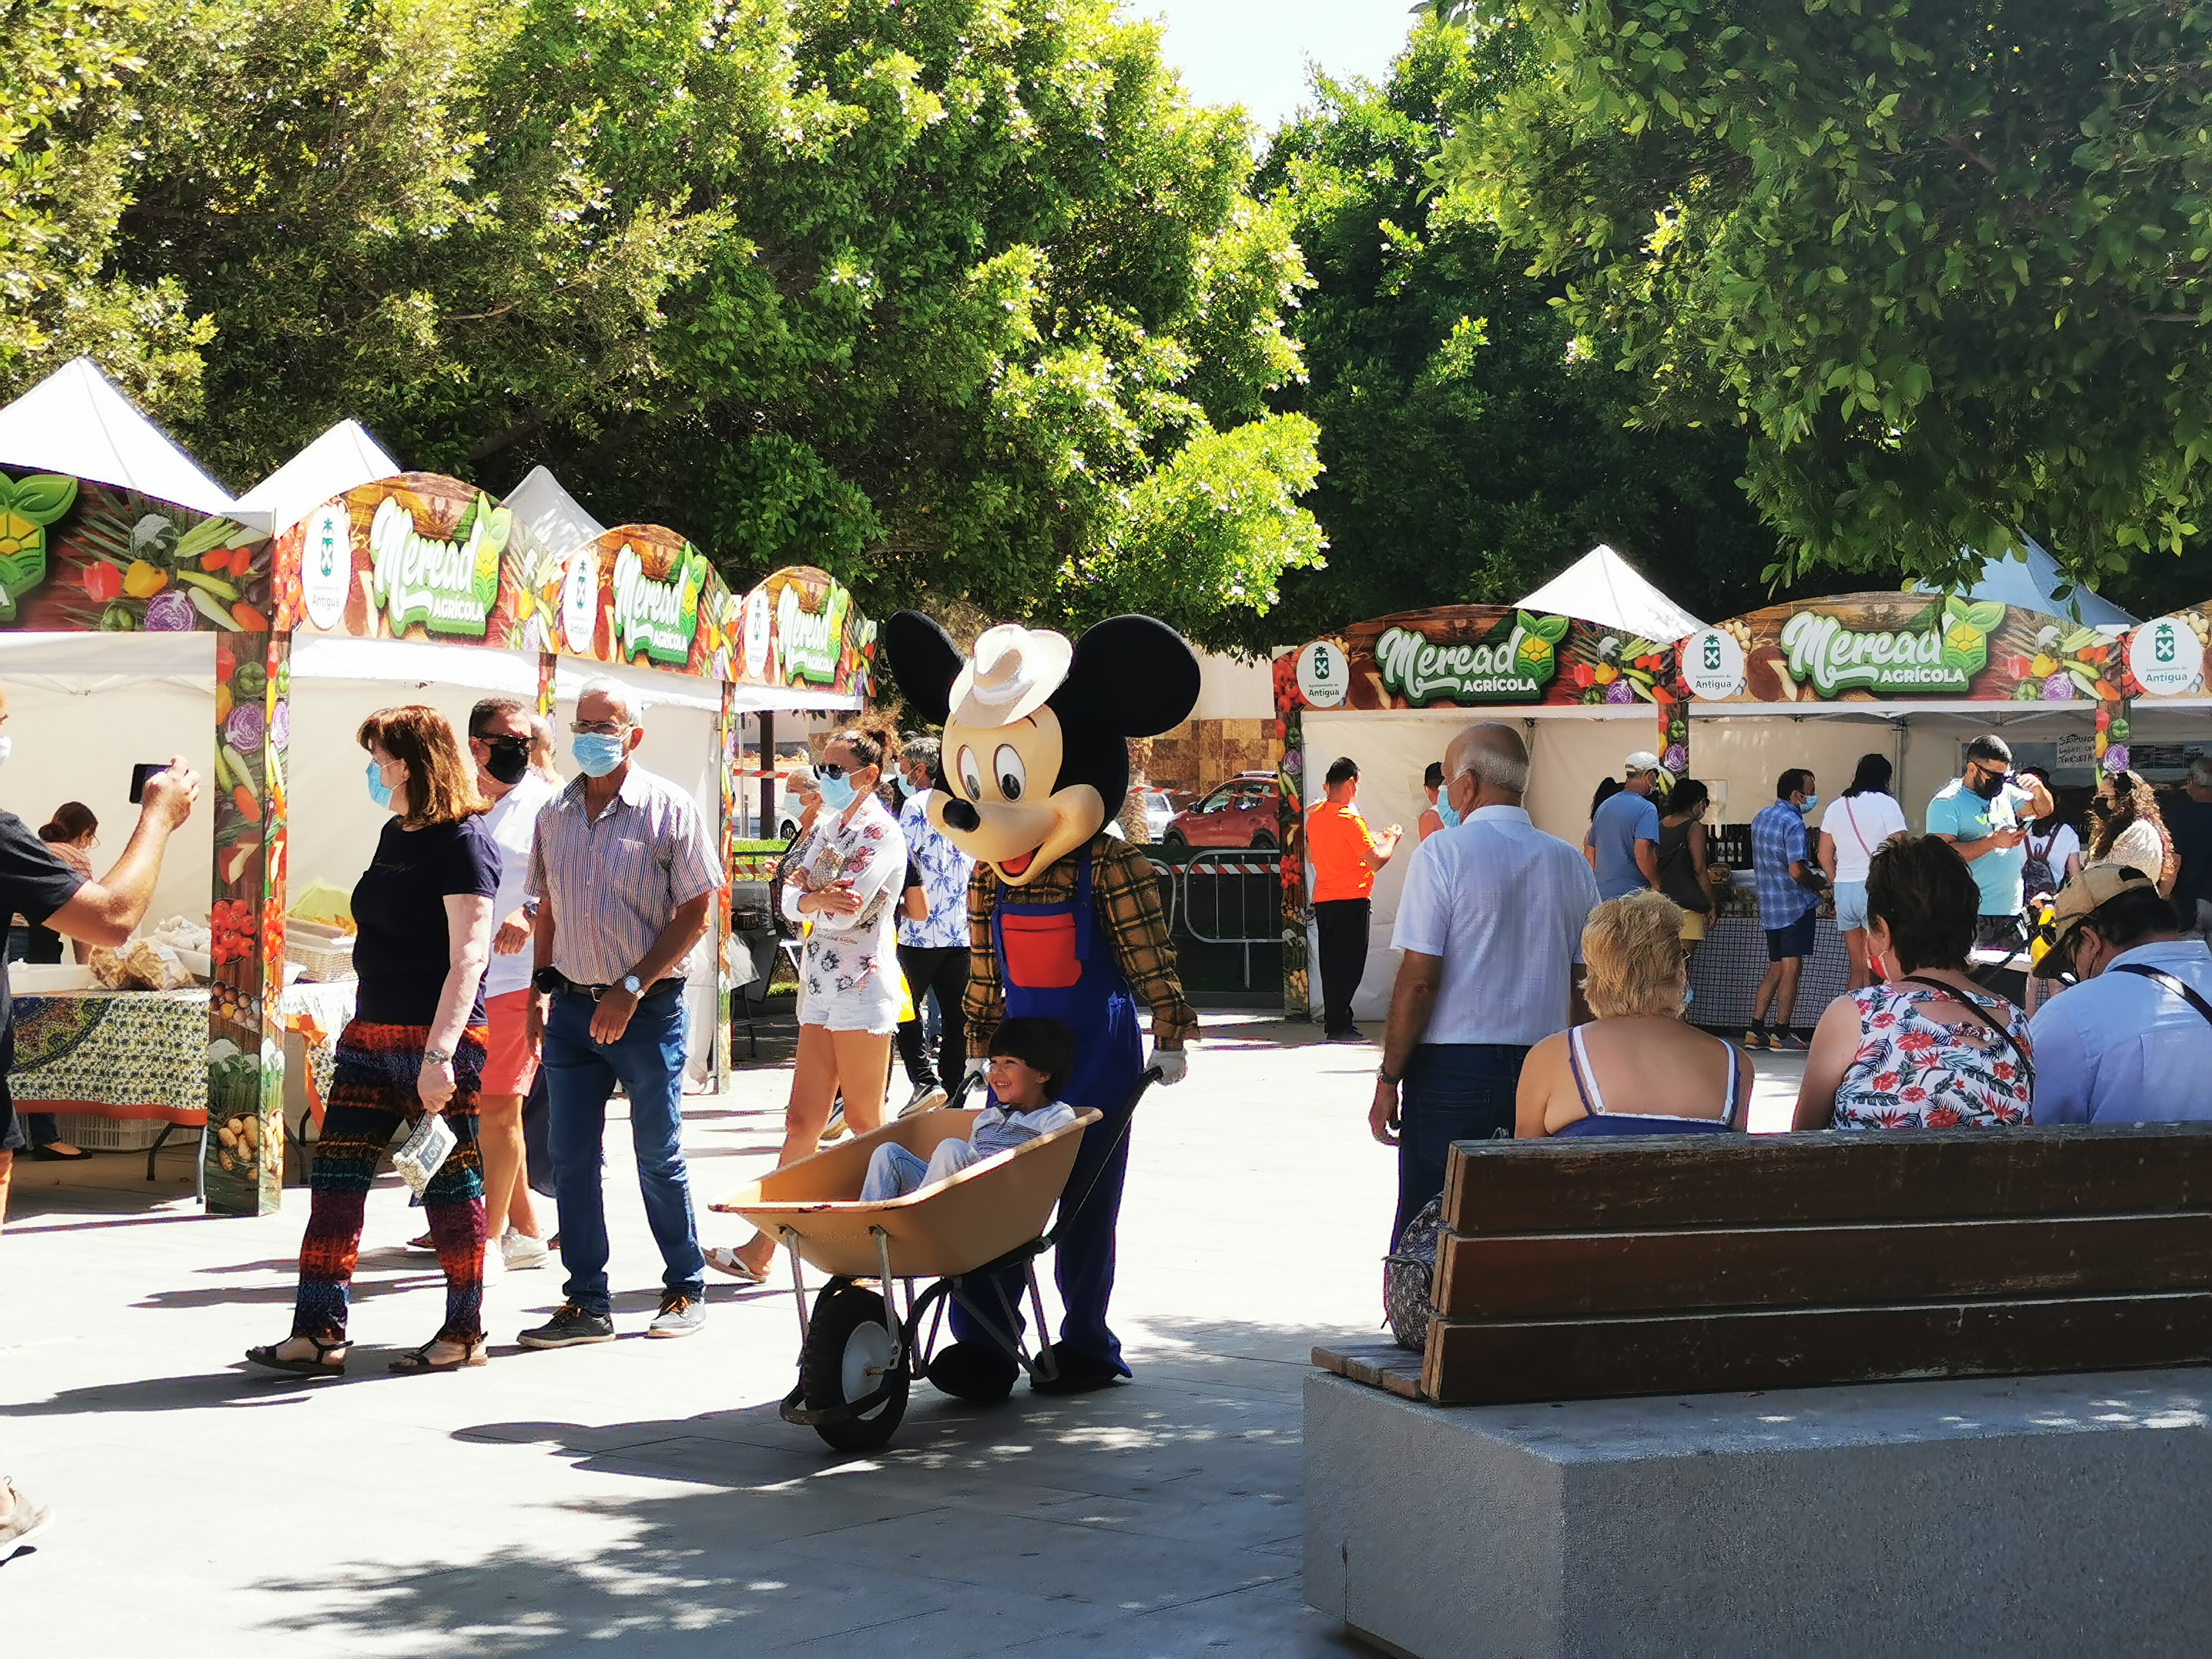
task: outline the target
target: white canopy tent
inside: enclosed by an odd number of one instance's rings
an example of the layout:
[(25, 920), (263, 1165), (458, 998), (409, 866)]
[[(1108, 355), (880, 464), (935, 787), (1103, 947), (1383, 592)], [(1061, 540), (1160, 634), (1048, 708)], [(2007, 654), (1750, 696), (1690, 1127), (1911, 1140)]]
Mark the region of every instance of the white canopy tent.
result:
[(359, 485), (397, 475), (403, 470), (361, 424), (347, 418), (337, 422), (238, 499), (239, 510), (267, 516), (271, 534), (279, 536), (325, 502)]
[[(2100, 594), (2077, 586), (2063, 601), (2055, 598), (2057, 590), (2068, 584), (2053, 556), (2031, 538), (2022, 535), (2025, 551), (1985, 564), (1983, 577), (1964, 597), (1978, 601), (1993, 601), (2023, 609), (2043, 611), (2057, 616), (2077, 616), (2083, 625), (2118, 630), (2133, 626), (2140, 620)], [(1918, 591), (1930, 593), (1939, 591), (1923, 583)]]
[(557, 556), (598, 538), (606, 528), (578, 503), (548, 469), (541, 465), (533, 469), (502, 501), (520, 525), (530, 532), (543, 547)]
[(234, 499), (121, 392), (87, 356), (70, 362), (0, 410), (0, 453), (11, 470), (58, 473), (114, 486), (205, 513), (240, 518)]
[(1706, 626), (1678, 606), (1608, 545), (1601, 544), (1562, 573), (1517, 602), (1517, 609), (1532, 613), (1570, 617), (1615, 628), (1656, 642), (1674, 642)]

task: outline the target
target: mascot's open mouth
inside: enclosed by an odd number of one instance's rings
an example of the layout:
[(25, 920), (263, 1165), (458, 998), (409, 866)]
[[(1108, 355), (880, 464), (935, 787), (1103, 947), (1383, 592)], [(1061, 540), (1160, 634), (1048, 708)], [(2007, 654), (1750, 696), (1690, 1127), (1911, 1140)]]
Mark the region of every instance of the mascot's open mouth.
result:
[(999, 867), (1006, 875), (1018, 877), (1026, 872), (1036, 855), (1035, 848), (1015, 858), (999, 860)]

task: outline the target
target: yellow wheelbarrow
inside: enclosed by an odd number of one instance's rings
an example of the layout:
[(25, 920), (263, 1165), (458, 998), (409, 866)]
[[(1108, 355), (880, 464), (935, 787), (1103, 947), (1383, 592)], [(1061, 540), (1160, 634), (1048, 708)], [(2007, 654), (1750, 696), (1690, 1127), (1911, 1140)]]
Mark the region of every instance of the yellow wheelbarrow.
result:
[[(785, 1420), (811, 1428), (834, 1449), (862, 1452), (887, 1443), (902, 1419), (912, 1381), (926, 1376), (947, 1300), (957, 1303), (1032, 1377), (1051, 1378), (1054, 1363), (1042, 1340), (1032, 1355), (997, 1275), (1022, 1269), (1041, 1340), (1045, 1319), (1034, 1265), (1096, 1187), (1062, 1204), (1060, 1219), (1048, 1233), (1044, 1227), (1072, 1175), (1083, 1134), (1103, 1114), (1087, 1109), (1071, 1124), (903, 1197), (869, 1203), (858, 1199), (875, 1147), (890, 1142), (927, 1160), (941, 1140), (969, 1136), (976, 1111), (948, 1107), (916, 1114), (775, 1170), (714, 1206), (741, 1216), (787, 1250), (802, 1340), (799, 1381), (780, 1407)], [(810, 1302), (803, 1263), (830, 1276)], [(1130, 1097), (1132, 1110), (1158, 1073), (1148, 1069)], [(896, 1287), (903, 1286), (906, 1313), (898, 1315)], [(916, 1294), (916, 1280), (935, 1281)]]

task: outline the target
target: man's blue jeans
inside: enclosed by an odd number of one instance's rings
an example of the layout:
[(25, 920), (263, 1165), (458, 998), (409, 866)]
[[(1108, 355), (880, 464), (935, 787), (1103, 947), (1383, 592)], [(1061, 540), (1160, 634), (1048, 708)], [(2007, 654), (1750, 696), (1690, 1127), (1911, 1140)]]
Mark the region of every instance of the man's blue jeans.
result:
[(586, 1313), (604, 1315), (611, 1311), (606, 1269), (610, 1253), (602, 1182), (601, 1150), (607, 1100), (618, 1081), (627, 1092), (641, 1188), (647, 1219), (664, 1259), (665, 1289), (703, 1298), (703, 1267), (681, 1143), (681, 1093), (687, 1021), (680, 990), (665, 992), (640, 1003), (619, 1041), (606, 1046), (593, 1041), (588, 1030), (595, 1005), (586, 996), (564, 990), (555, 994), (546, 1024), (542, 1062), (550, 1091), (550, 1131), (568, 1300)]
[(1529, 1048), (1522, 1046), (1483, 1044), (1423, 1044), (1415, 1048), (1401, 1084), (1398, 1208), (1391, 1235), (1393, 1245), (1416, 1213), (1443, 1192), (1449, 1147), (1455, 1140), (1514, 1138), (1518, 1079)]

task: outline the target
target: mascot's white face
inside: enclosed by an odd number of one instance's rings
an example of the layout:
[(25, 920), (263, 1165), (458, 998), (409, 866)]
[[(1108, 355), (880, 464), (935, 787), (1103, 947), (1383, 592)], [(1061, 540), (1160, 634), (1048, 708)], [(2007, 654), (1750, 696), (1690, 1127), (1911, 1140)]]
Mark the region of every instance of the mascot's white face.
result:
[(1056, 788), (1064, 757), (1063, 732), (1057, 713), (1044, 708), (1009, 725), (980, 727), (949, 719), (944, 729), (942, 765), (951, 794), (932, 792), (925, 808), (931, 823), (970, 856), (992, 866), (1004, 882), (1018, 887), (1096, 836), (1107, 822), (1106, 806), (1097, 788), (1085, 782)]
[(918, 613), (902, 611), (886, 623), (881, 647), (911, 710), (943, 727), (940, 765), (945, 787), (926, 793), (923, 810), (933, 827), (1010, 886), (1024, 886), (1097, 836), (1126, 798), (1128, 786), (1127, 738), (1158, 735), (1187, 719), (1198, 697), (1199, 666), (1187, 643), (1165, 624), (1142, 616), (1109, 619), (1090, 629), (1078, 645), (1053, 631), (1005, 623), (986, 630), (964, 658), (939, 625)]

